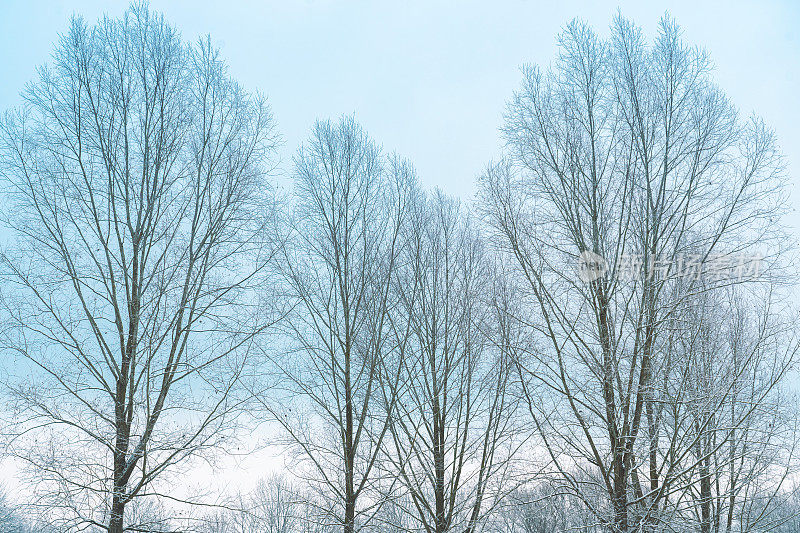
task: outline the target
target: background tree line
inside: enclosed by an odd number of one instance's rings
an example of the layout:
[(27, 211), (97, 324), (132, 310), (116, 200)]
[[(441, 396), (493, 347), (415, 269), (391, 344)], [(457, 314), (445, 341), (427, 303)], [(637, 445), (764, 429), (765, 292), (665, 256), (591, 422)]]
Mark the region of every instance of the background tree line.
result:
[[(77, 17), (24, 95), (24, 104), (0, 121), (0, 175), (3, 185), (3, 220), (12, 237), (0, 256), (3, 316), (0, 343), (5, 359), (4, 454), (20, 468), (25, 499), (0, 504), (2, 531), (163, 531), (304, 533), (337, 531), (502, 532), (798, 531), (796, 402), (789, 387), (798, 347), (791, 304), (793, 243), (780, 222), (786, 205), (786, 180), (773, 134), (757, 117), (742, 118), (712, 79), (709, 56), (683, 42), (675, 21), (665, 17), (653, 42), (621, 15), (605, 39), (577, 20), (558, 37), (559, 55), (549, 68), (523, 67), (521, 87), (507, 103), (501, 159), (487, 165), (476, 201), (466, 203), (420, 186), (411, 162), (380, 147), (351, 117), (318, 121), (292, 161), (293, 186), (286, 195), (270, 182), (279, 137), (266, 99), (237, 85), (208, 37), (190, 44), (146, 4), (134, 4), (121, 19), (104, 18), (92, 27)], [(247, 472), (260, 481), (253, 491), (202, 497), (184, 483), (190, 469), (251, 441), (256, 426), (268, 427), (268, 444), (288, 452), (289, 473)], [(710, 271), (709, 264), (763, 256), (759, 275)], [(582, 279), (576, 267), (588, 251), (606, 260), (604, 276)], [(701, 269), (691, 276), (679, 267), (689, 256)], [(634, 278), (622, 276), (632, 256), (637, 260)]]

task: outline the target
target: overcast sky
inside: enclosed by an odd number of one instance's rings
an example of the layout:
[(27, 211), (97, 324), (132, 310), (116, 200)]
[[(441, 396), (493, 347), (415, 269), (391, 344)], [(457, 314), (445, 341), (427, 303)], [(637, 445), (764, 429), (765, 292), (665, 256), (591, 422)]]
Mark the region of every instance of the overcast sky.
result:
[[(519, 68), (524, 62), (546, 65), (555, 58), (555, 37), (574, 16), (585, 19), (604, 35), (618, 8), (652, 35), (666, 7), (684, 29), (686, 41), (707, 48), (716, 63), (716, 80), (744, 114), (755, 112), (774, 128), (786, 157), (795, 210), (800, 201), (800, 2), (643, 2), (577, 2), (569, 1), (457, 3), (406, 2), (384, 3), (311, 1), (299, 2), (205, 2), (197, 0), (155, 0), (150, 3), (190, 40), (208, 33), (221, 48), (234, 77), (246, 87), (267, 94), (285, 144), (281, 150), (284, 172), (290, 169), (290, 159), (301, 140), (305, 139), (315, 119), (354, 113), (368, 132), (385, 147), (412, 159), (424, 184), (467, 199), (473, 195), (476, 175), (500, 152), (499, 131), (504, 105), (521, 80)], [(59, 33), (64, 31), (73, 12), (93, 22), (105, 11), (116, 16), (123, 12), (128, 2), (0, 0), (0, 111), (20, 103), (19, 92), (35, 75), (35, 67), (46, 62)], [(225, 471), (226, 482), (241, 484), (240, 471), (272, 460), (262, 455), (248, 455), (237, 468)], [(789, 221), (800, 232), (798, 210)]]
[[(787, 160), (795, 209), (800, 205), (800, 77), (800, 2), (701, 2), (594, 2), (554, 1), (369, 3), (320, 1), (288, 2), (213, 2), (194, 0), (155, 0), (150, 3), (190, 40), (207, 33), (221, 48), (233, 74), (244, 86), (267, 94), (285, 142), (282, 152), (284, 170), (301, 140), (305, 139), (315, 119), (352, 113), (382, 146), (412, 159), (423, 182), (467, 199), (474, 193), (475, 176), (499, 153), (499, 128), (505, 103), (521, 80), (519, 68), (525, 62), (547, 65), (555, 57), (555, 36), (574, 16), (585, 19), (604, 35), (618, 8), (652, 35), (666, 8), (682, 27), (688, 42), (707, 48), (716, 64), (716, 79), (743, 113), (759, 113), (775, 130)], [(119, 16), (128, 2), (0, 0), (0, 110), (19, 103), (19, 91), (33, 78), (36, 66), (46, 62), (59, 33), (66, 29), (70, 15), (77, 12), (93, 23), (104, 11)], [(800, 219), (795, 212), (791, 220), (796, 229)]]

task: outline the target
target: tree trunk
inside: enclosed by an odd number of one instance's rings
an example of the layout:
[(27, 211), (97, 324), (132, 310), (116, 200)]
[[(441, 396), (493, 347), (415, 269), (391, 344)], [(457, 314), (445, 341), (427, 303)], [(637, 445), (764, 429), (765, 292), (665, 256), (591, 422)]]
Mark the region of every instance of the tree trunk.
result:
[(437, 394), (433, 412), (434, 426), (434, 472), (435, 484), (434, 488), (435, 504), (435, 533), (443, 533), (446, 531), (445, 508), (445, 476), (443, 434), (443, 422), (440, 418), (441, 413)]
[(108, 528), (108, 533), (123, 533), (124, 530), (123, 525), (125, 504), (122, 500), (122, 495), (115, 493), (113, 497), (111, 516)]
[(711, 489), (711, 481), (709, 463), (709, 458), (705, 457), (700, 464), (700, 487), (701, 509), (701, 533), (711, 533), (711, 506), (712, 502)]
[(355, 529), (355, 499), (351, 497), (346, 500), (345, 505), (345, 521), (343, 529), (344, 533), (354, 533)]
[[(114, 454), (113, 486), (111, 515), (108, 528), (108, 533), (123, 533), (123, 525), (126, 491), (126, 483), (123, 479), (126, 463), (129, 440), (129, 427), (126, 422), (124, 409), (120, 402), (117, 402), (116, 411), (116, 421), (117, 425), (116, 438), (116, 450)], [(120, 387), (119, 382), (117, 389), (119, 394)]]
[(627, 500), (627, 476), (626, 469), (624, 465), (624, 451), (616, 450), (614, 460), (614, 483), (612, 501), (614, 520), (612, 533), (628, 533)]
[[(355, 529), (355, 511), (356, 499), (354, 475), (355, 450), (353, 422), (353, 406), (352, 387), (350, 379), (350, 363), (351, 365), (350, 345), (348, 339), (344, 356), (345, 360), (345, 409), (346, 411), (345, 430), (345, 508), (344, 533), (354, 533)], [(349, 327), (349, 321), (346, 316), (346, 323)]]

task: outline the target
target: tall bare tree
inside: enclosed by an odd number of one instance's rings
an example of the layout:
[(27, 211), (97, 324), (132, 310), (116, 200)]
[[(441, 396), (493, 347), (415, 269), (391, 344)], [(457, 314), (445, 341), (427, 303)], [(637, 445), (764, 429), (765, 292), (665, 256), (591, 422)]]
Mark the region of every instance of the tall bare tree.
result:
[[(608, 511), (585, 496), (584, 501), (613, 532), (660, 530), (657, 510), (670, 490), (673, 463), (664, 447), (680, 442), (687, 446), (677, 453), (687, 453), (698, 433), (665, 436), (661, 408), (665, 384), (668, 354), (663, 348), (667, 323), (686, 297), (737, 281), (739, 276), (722, 276), (706, 287), (694, 282), (674, 291), (690, 262), (708, 275), (708, 265), (761, 251), (773, 265), (781, 251), (778, 218), (782, 211), (781, 163), (771, 132), (757, 119), (742, 120), (710, 78), (710, 61), (703, 51), (683, 44), (674, 21), (663, 19), (656, 40), (648, 46), (639, 28), (619, 16), (612, 25), (611, 38), (603, 41), (585, 24), (573, 21), (559, 38), (559, 59), (548, 72), (526, 66), (522, 87), (509, 103), (504, 132), (507, 143), (507, 159), (489, 168), (482, 187), (488, 219), (504, 248), (515, 261), (535, 315), (524, 319), (539, 334), (539, 344), (519, 366), (533, 422), (566, 487), (579, 497), (585, 490), (574, 474), (597, 479), (607, 495)], [(574, 275), (580, 259), (586, 263), (588, 277)]]
[(3, 340), (17, 371), (10, 387), (19, 415), (13, 453), (29, 465), (30, 478), (41, 506), (63, 527), (99, 527), (112, 533), (135, 530), (138, 524), (127, 522), (125, 510), (134, 499), (166, 494), (156, 481), (191, 456), (219, 445), (235, 430), (240, 399), (234, 392), (253, 336), (265, 327), (271, 312), (251, 289), (262, 284), (272, 249), (264, 230), (272, 210), (263, 178), (274, 143), (272, 116), (263, 98), (248, 94), (229, 78), (224, 64), (207, 38), (189, 46), (181, 41), (175, 29), (143, 4), (134, 4), (121, 19), (104, 18), (94, 27), (75, 17), (56, 48), (51, 63), (26, 90), (22, 109), (6, 115), (0, 128), (0, 151), (14, 245), (2, 255), (5, 318), (15, 327)]
[(379, 481), (379, 463), (394, 400), (384, 397), (383, 379), (399, 379), (386, 368), (401, 347), (390, 314), (395, 303), (391, 289), (399, 254), (399, 236), (414, 175), (408, 165), (396, 158), (386, 159), (352, 118), (344, 118), (336, 123), (318, 121), (308, 142), (303, 145), (295, 159), (296, 210), (292, 219), (284, 266), (288, 295), (296, 311), (286, 323), (292, 346), (286, 357), (278, 361), (286, 396), (264, 400), (265, 406), (282, 426), (297, 457), (308, 469), (302, 470), (319, 494), (327, 523), (349, 533), (368, 527), (381, 502), (374, 489)]
[(431, 195), (420, 192), (416, 196), (404, 233), (403, 260), (396, 284), (400, 300), (396, 322), (406, 324), (410, 335), (401, 364), (401, 377), (390, 397), (397, 399), (390, 425), (393, 446), (389, 455), (409, 501), (406, 511), (414, 520), (410, 530), (437, 533), (453, 531), (472, 533), (482, 528), (487, 513), (496, 503), (514, 444), (513, 422), (514, 404), (509, 384), (513, 376), (511, 358), (507, 348), (512, 332), (503, 327), (505, 315), (493, 313), (493, 296), (502, 305), (505, 294), (494, 290), (490, 260), (478, 230), (458, 203), (438, 192)]

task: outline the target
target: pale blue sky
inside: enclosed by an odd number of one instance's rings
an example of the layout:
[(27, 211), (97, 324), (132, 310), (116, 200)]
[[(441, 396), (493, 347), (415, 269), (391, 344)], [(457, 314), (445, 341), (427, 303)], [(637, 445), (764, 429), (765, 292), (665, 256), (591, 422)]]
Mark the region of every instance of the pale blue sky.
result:
[[(787, 159), (795, 209), (800, 203), (800, 2), (665, 1), (583, 2), (563, 0), (533, 1), (380, 3), (315, 1), (293, 2), (260, 2), (181, 0), (151, 0), (152, 8), (159, 10), (189, 39), (208, 33), (221, 48), (233, 74), (246, 88), (262, 90), (269, 98), (285, 143), (281, 151), (285, 171), (300, 141), (305, 139), (315, 118), (335, 117), (343, 113), (354, 113), (370, 134), (389, 150), (395, 150), (413, 160), (424, 183), (468, 199), (474, 192), (475, 177), (500, 150), (499, 130), (504, 104), (521, 81), (519, 66), (526, 62), (548, 64), (555, 56), (555, 36), (570, 19), (580, 16), (604, 34), (618, 7), (651, 35), (667, 9), (683, 27), (687, 41), (708, 48), (717, 65), (716, 80), (744, 113), (757, 112), (774, 128)], [(46, 62), (59, 32), (63, 32), (73, 11), (94, 22), (104, 10), (116, 16), (125, 10), (128, 2), (16, 0), (0, 0), (0, 111), (19, 103), (19, 91), (34, 77), (36, 66)], [(216, 482), (241, 487), (243, 469), (265, 471), (262, 463), (280, 465), (268, 456), (255, 454), (241, 459), (243, 464), (215, 475)], [(800, 232), (800, 217), (796, 211), (789, 221)]]
[[(581, 2), (562, 0), (543, 2), (445, 2), (381, 3), (314, 1), (296, 2), (214, 2), (195, 0), (152, 0), (151, 7), (162, 12), (189, 39), (208, 32), (221, 48), (234, 76), (250, 89), (259, 89), (268, 96), (285, 143), (282, 153), (285, 169), (299, 142), (306, 137), (313, 120), (353, 112), (369, 133), (388, 150), (395, 150), (413, 160), (424, 183), (465, 198), (472, 196), (476, 176), (499, 151), (499, 127), (505, 102), (520, 82), (519, 66), (525, 62), (546, 64), (554, 58), (556, 33), (573, 17), (582, 17), (604, 34), (618, 8), (652, 34), (667, 9), (684, 29), (687, 41), (709, 49), (717, 67), (716, 79), (743, 113), (757, 112), (774, 128), (787, 158), (796, 208), (800, 202), (800, 128), (800, 2), (700, 2)], [(64, 30), (73, 11), (94, 22), (104, 10), (115, 16), (124, 10), (128, 2), (0, 0), (0, 110), (19, 102), (18, 92), (34, 75), (35, 67), (47, 60), (58, 33)], [(792, 217), (794, 228), (800, 228), (797, 212)]]

